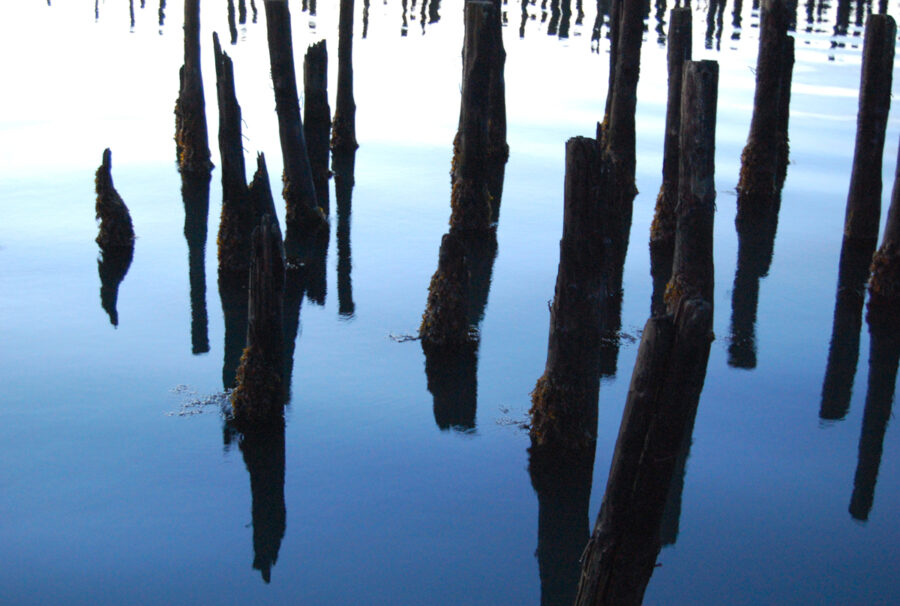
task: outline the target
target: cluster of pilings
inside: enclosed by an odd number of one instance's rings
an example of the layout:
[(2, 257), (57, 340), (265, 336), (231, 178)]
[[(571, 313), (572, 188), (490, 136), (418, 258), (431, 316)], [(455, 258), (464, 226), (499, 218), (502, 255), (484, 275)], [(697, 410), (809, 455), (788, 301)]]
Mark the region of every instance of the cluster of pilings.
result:
[(468, 0), (465, 6), (465, 36), (463, 48), (462, 94), (458, 130), (454, 140), (451, 170), (451, 211), (449, 231), (442, 237), (437, 270), (431, 280), (419, 334), (426, 357), (428, 388), (433, 395), (435, 421), (441, 429), (455, 428), (465, 430), (474, 428), (476, 415), (478, 328), (485, 310), (497, 246), (496, 230), (507, 158), (504, 68), (506, 54), (503, 46), (499, 0)]

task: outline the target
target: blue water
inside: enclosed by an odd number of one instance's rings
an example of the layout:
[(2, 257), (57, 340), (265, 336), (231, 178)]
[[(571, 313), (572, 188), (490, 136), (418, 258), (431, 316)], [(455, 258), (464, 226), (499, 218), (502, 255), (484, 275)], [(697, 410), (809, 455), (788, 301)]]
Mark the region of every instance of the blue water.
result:
[[(440, 21), (421, 27), (419, 3), (403, 38), (401, 3), (372, 3), (365, 40), (357, 1), (355, 64), (358, 139), (351, 223), (353, 315), (338, 313), (336, 215), (333, 210), (325, 305), (302, 301), (285, 435), (284, 484), (285, 528), (268, 584), (254, 568), (250, 475), (237, 442), (224, 443), (221, 412), (224, 321), (216, 280), (215, 238), (221, 199), (220, 172), (213, 171), (205, 264), (208, 353), (192, 355), (190, 286), (180, 178), (174, 165), (173, 108), (181, 59), (181, 1), (169, 1), (161, 27), (155, 1), (136, 11), (130, 28), (127, 3), (101, 3), (96, 21), (90, 1), (8, 7), (0, 77), (8, 83), (0, 125), (0, 344), (0, 602), (7, 604), (189, 603), (414, 604), (539, 604), (541, 589), (537, 558), (538, 502), (527, 468), (529, 392), (543, 371), (562, 223), (563, 145), (568, 137), (591, 134), (604, 106), (608, 64), (605, 40), (592, 52), (593, 3), (567, 40), (548, 35), (539, 4), (530, 5), (524, 38), (518, 38), (522, 6), (510, 3), (505, 37), (510, 156), (497, 235), (498, 249), (478, 355), (476, 424), (467, 431), (438, 429), (419, 344), (395, 338), (416, 333), (449, 214), (449, 163), (459, 104), (461, 2), (441, 2)], [(740, 40), (733, 40), (729, 3), (720, 50), (702, 48), (707, 5), (695, 7), (694, 59), (715, 58), (721, 66), (717, 135), (716, 298), (715, 335), (685, 475), (677, 541), (663, 550), (645, 596), (647, 604), (886, 604), (898, 602), (900, 439), (894, 426), (887, 429), (873, 508), (866, 523), (848, 514), (866, 392), (869, 340), (864, 322), (849, 414), (843, 422), (821, 423), (818, 415), (831, 330), (843, 218), (852, 159), (861, 50), (859, 38), (833, 36), (835, 5), (806, 33), (805, 6), (800, 6), (790, 128), (791, 152), (771, 270), (760, 284), (754, 370), (728, 366), (731, 299), (737, 255), (734, 188), (751, 115), (757, 40), (756, 12), (745, 2)], [(615, 376), (603, 380), (588, 522), (592, 527), (602, 499), (641, 327), (649, 316), (651, 288), (647, 237), (660, 178), (665, 104), (665, 50), (656, 43), (654, 7), (645, 41), (638, 109), (638, 190), (625, 277), (621, 348)], [(118, 291), (116, 328), (100, 305), (93, 176), (106, 146), (112, 147), (114, 183), (130, 209), (138, 236), (133, 261)], [(258, 23), (241, 25), (233, 56), (249, 154), (266, 151), (275, 194), (281, 169), (261, 2)], [(337, 3), (321, 3), (314, 17), (292, 2), (297, 65), (307, 44), (325, 36), (331, 53), (330, 96), (336, 91)], [(225, 3), (203, 3), (203, 62), (213, 161), (218, 164), (211, 31), (227, 32)], [(889, 201), (900, 123), (892, 113), (885, 148), (883, 214)]]

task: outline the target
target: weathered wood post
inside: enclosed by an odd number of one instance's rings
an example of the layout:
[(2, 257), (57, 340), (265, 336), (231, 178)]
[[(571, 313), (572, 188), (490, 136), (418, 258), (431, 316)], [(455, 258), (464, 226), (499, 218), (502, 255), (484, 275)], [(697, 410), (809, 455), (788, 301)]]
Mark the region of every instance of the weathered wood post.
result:
[(600, 514), (583, 558), (582, 573), (575, 605), (640, 604), (660, 548), (660, 525), (686, 428), (694, 416), (705, 377), (711, 339), (713, 279), (711, 259), (704, 258), (706, 250), (711, 254), (712, 218), (714, 212), (711, 162), (713, 158), (718, 72), (717, 63), (706, 61), (686, 63), (683, 82), (680, 192), (673, 276), (666, 296), (669, 315), (651, 317), (644, 328)]
[(286, 0), (266, 0), (264, 4), (266, 13), (268, 46), (284, 168), (283, 180), (284, 184), (283, 195), (286, 205), (286, 229), (288, 241), (324, 229), (327, 225), (323, 212), (319, 208), (301, 120), (293, 55), (290, 11)]
[(234, 0), (227, 0), (227, 13), (230, 38), (230, 45), (236, 45), (237, 41), (237, 29), (235, 17), (235, 11)]
[(502, 38), (501, 8), (499, 0), (494, 0), (494, 10), (490, 13), (487, 25), (490, 42), (488, 46), (490, 71), (488, 97), (487, 150), (486, 154), (487, 176), (487, 187), (491, 197), (492, 223), (498, 222), (505, 174), (505, 166), (509, 157), (509, 147), (507, 141), (507, 128), (505, 94), (505, 69), (506, 53)]
[(782, 117), (781, 112), (787, 110), (786, 103), (790, 99), (789, 91), (783, 91), (784, 86), (790, 88), (790, 79), (785, 80), (793, 70), (783, 67), (788, 60), (793, 61), (793, 53), (789, 52), (787, 28), (789, 19), (786, 0), (762, 0), (760, 17), (760, 38), (756, 72), (756, 84), (753, 113), (747, 143), (742, 153), (742, 166), (737, 189), (738, 195), (736, 224), (740, 227), (741, 223), (768, 214), (777, 195), (781, 161), (786, 162), (786, 133), (781, 130), (787, 123), (787, 117)]
[(599, 147), (596, 140), (578, 137), (569, 140), (566, 145), (566, 161), (563, 234), (560, 243), (560, 260), (551, 312), (547, 360), (544, 373), (532, 391), (531, 424), (530, 431), (533, 445), (576, 450), (586, 448), (596, 440), (597, 400), (599, 385), (598, 353), (602, 328), (603, 309), (610, 287), (609, 276), (601, 270), (608, 254), (607, 219), (612, 211), (603, 200), (598, 206), (594, 193), (600, 183), (601, 161)]
[(176, 122), (176, 149), (180, 171), (198, 174), (209, 174), (212, 168), (211, 156), (209, 148), (204, 95), (200, 59), (200, 0), (184, 0), (184, 64), (180, 71), (180, 89), (175, 108)]
[(318, 204), (325, 214), (329, 215), (329, 171), (328, 167), (331, 124), (331, 114), (327, 94), (327, 51), (325, 39), (309, 46), (304, 59), (304, 131)]
[(896, 25), (892, 17), (885, 15), (871, 15), (866, 24), (855, 151), (846, 211), (832, 334), (819, 417), (825, 420), (843, 419), (849, 409), (851, 391), (857, 363), (866, 283), (869, 278), (869, 264), (877, 242), (880, 217), (882, 187), (881, 172), (886, 124), (890, 103)]
[(419, 331), (423, 348), (461, 346), (471, 341), (467, 312), (468, 300), (468, 268), (465, 256), (465, 250), (459, 236), (453, 230), (443, 236), (440, 248), (438, 268), (432, 278), (429, 287), (428, 300)]
[[(356, 139), (355, 122), (356, 107), (353, 92), (352, 45), (353, 34), (354, 0), (340, 0), (339, 25), (338, 70), (337, 90), (335, 112), (332, 127), (331, 147), (334, 151), (355, 149), (359, 146)], [(368, 0), (365, 0), (364, 17), (363, 21), (364, 27), (362, 37), (365, 38), (368, 12)]]
[(237, 385), (231, 396), (234, 420), (238, 427), (260, 425), (282, 422), (283, 416), (283, 304), (285, 265), (280, 229), (274, 217), (266, 215), (254, 230), (252, 240), (249, 290), (247, 339), (236, 379)]
[(253, 225), (252, 209), (249, 202), (243, 146), (241, 109), (236, 98), (232, 59), (221, 48), (218, 37), (215, 32), (213, 36), (216, 76), (216, 84), (219, 113), (218, 138), (221, 162), (223, 199), (217, 240), (219, 269), (223, 271), (246, 272), (249, 266), (250, 248), (250, 236)]
[(111, 174), (111, 151), (107, 148), (103, 153), (101, 166), (97, 169), (95, 177), (95, 188), (97, 196), (95, 207), (96, 219), (100, 222), (99, 231), (96, 241), (102, 250), (129, 248), (133, 249), (135, 236), (131, 217), (127, 207), (115, 188)]
[(681, 113), (681, 99), (683, 64), (691, 59), (692, 45), (692, 16), (690, 7), (676, 7), (671, 12), (667, 51), (668, 73), (668, 94), (663, 157), (662, 182), (657, 199), (654, 218), (651, 227), (650, 242), (651, 273), (653, 280), (653, 292), (651, 304), (651, 314), (664, 313), (663, 293), (670, 278), (674, 251), (676, 222), (675, 213), (678, 196), (678, 172), (680, 152), (679, 141)]

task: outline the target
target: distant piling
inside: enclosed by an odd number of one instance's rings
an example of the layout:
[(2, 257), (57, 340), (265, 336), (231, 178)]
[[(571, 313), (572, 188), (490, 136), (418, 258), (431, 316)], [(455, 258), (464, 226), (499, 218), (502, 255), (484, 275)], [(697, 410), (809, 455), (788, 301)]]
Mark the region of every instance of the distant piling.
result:
[(692, 46), (692, 16), (690, 7), (676, 7), (671, 12), (667, 51), (668, 73), (668, 93), (663, 156), (662, 182), (657, 199), (650, 237), (651, 274), (653, 278), (653, 294), (651, 306), (652, 313), (662, 313), (664, 309), (663, 297), (665, 286), (670, 278), (675, 242), (676, 219), (675, 214), (678, 197), (678, 172), (680, 151), (679, 140), (681, 125), (682, 76), (684, 62), (691, 60)]
[(304, 59), (304, 131), (318, 204), (325, 214), (329, 215), (329, 149), (331, 126), (331, 112), (328, 101), (327, 90), (327, 51), (325, 39), (309, 46)]
[(245, 164), (243, 147), (241, 110), (236, 97), (232, 60), (221, 48), (218, 37), (215, 32), (213, 38), (217, 80), (216, 84), (219, 114), (218, 138), (221, 160), (223, 200), (217, 241), (219, 265), (220, 269), (227, 271), (245, 272), (249, 266), (250, 246), (250, 234), (252, 230), (252, 215), (248, 199)]
[(231, 396), (234, 420), (239, 427), (243, 425), (252, 426), (281, 422), (283, 413), (283, 302), (285, 271), (284, 254), (280, 230), (274, 217), (265, 215), (253, 233), (249, 286), (247, 342), (236, 377), (237, 385)]
[(582, 573), (575, 605), (640, 604), (661, 546), (660, 529), (670, 487), (687, 428), (692, 421), (704, 383), (712, 335), (713, 305), (713, 283), (711, 254), (713, 204), (712, 169), (718, 76), (718, 66), (714, 61), (687, 62), (684, 75), (682, 109), (680, 189), (673, 274), (666, 298), (669, 314), (651, 317), (644, 327), (600, 514), (582, 560)]
[[(339, 23), (338, 68), (336, 103), (332, 129), (331, 147), (334, 151), (357, 149), (358, 145), (356, 137), (355, 120), (356, 107), (353, 92), (352, 44), (353, 36), (354, 0), (340, 0)], [(364, 28), (362, 36), (365, 39), (368, 11), (368, 0), (366, 0), (363, 20)]]
[(264, 5), (266, 14), (268, 46), (284, 168), (283, 180), (284, 184), (283, 195), (286, 205), (286, 228), (288, 240), (326, 228), (327, 224), (323, 212), (319, 207), (300, 114), (298, 94), (294, 64), (290, 13), (287, 2), (266, 1)]
[(184, 63), (180, 71), (180, 89), (175, 108), (176, 122), (176, 148), (179, 167), (181, 171), (196, 174), (208, 174), (212, 169), (211, 155), (209, 149), (200, 55), (200, 0), (184, 0)]
[(548, 445), (575, 450), (585, 448), (596, 439), (597, 402), (599, 386), (598, 354), (603, 322), (603, 310), (611, 285), (602, 268), (608, 254), (606, 233), (610, 208), (595, 204), (594, 193), (600, 182), (601, 168), (597, 141), (577, 136), (567, 141), (563, 234), (560, 243), (560, 260), (551, 312), (547, 359), (544, 372), (532, 392), (531, 423), (530, 431), (533, 444), (540, 446)]
[(100, 222), (99, 231), (96, 241), (103, 250), (121, 248), (133, 248), (135, 236), (131, 217), (127, 207), (114, 186), (111, 171), (111, 151), (107, 148), (103, 153), (101, 166), (97, 169), (95, 179), (95, 187), (97, 196), (95, 208), (96, 218)]

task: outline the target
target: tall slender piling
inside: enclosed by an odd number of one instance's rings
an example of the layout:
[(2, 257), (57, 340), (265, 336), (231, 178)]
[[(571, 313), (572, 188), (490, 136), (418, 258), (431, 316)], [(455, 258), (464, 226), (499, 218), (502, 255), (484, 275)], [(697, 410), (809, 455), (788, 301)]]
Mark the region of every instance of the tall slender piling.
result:
[(219, 267), (225, 271), (246, 272), (249, 266), (250, 248), (250, 237), (253, 219), (248, 196), (243, 146), (241, 109), (237, 101), (236, 95), (232, 60), (221, 48), (218, 36), (215, 32), (213, 38), (216, 73), (216, 84), (219, 113), (218, 138), (221, 162), (223, 198), (217, 243)]
[(289, 240), (323, 229), (327, 225), (322, 211), (319, 207), (300, 114), (296, 77), (294, 65), (290, 12), (286, 1), (266, 1), (264, 5), (266, 14), (268, 47), (284, 167), (283, 182), (283, 195), (286, 205), (286, 232)]
[(238, 427), (270, 424), (282, 422), (283, 406), (283, 301), (285, 270), (284, 254), (280, 230), (274, 217), (266, 215), (254, 230), (252, 240), (248, 309), (247, 344), (242, 356), (236, 379), (237, 385), (231, 396), (234, 420)]
[(657, 199), (654, 218), (651, 227), (650, 242), (651, 273), (653, 280), (653, 294), (651, 304), (651, 313), (655, 314), (664, 312), (663, 294), (666, 285), (670, 279), (675, 242), (676, 219), (675, 214), (678, 196), (678, 173), (680, 152), (679, 139), (681, 120), (682, 77), (684, 62), (691, 60), (692, 46), (692, 28), (691, 9), (687, 7), (676, 7), (671, 12), (667, 51), (668, 73), (668, 93), (663, 156), (662, 182)]
[(714, 131), (719, 67), (713, 61), (686, 63), (683, 83), (680, 188), (674, 269), (667, 295), (668, 314), (651, 317), (644, 328), (600, 513), (582, 560), (582, 572), (575, 605), (640, 604), (661, 546), (660, 529), (668, 494), (688, 425), (693, 419), (704, 382), (712, 335), (713, 295), (712, 261), (703, 257), (711, 253), (712, 217), (714, 212), (711, 162), (714, 155)]
[(327, 51), (325, 39), (309, 46), (304, 59), (304, 131), (318, 204), (325, 214), (329, 215), (329, 171), (328, 167), (331, 124), (331, 112), (328, 101), (327, 90)]
[[(356, 107), (353, 92), (352, 42), (353, 38), (354, 0), (340, 0), (339, 21), (338, 72), (336, 102), (332, 130), (331, 146), (334, 151), (356, 149), (358, 145), (356, 137), (355, 120)], [(365, 38), (368, 19), (368, 0), (365, 0), (363, 38)]]
[(192, 353), (195, 355), (209, 352), (208, 323), (208, 316), (206, 304), (206, 288), (205, 255), (208, 225), (210, 179), (208, 175), (194, 175), (182, 172), (182, 196), (185, 213), (184, 234), (188, 247), (191, 316), (191, 331)]
[(355, 313), (355, 305), (353, 300), (352, 281), (351, 230), (352, 202), (352, 194), (354, 185), (355, 161), (355, 150), (334, 153), (332, 164), (335, 182), (335, 193), (338, 219), (337, 228), (337, 284), (338, 306), (339, 313), (342, 318), (351, 319)]
[(179, 95), (175, 105), (176, 127), (176, 148), (178, 164), (181, 171), (197, 174), (208, 174), (212, 168), (211, 156), (209, 148), (204, 96), (200, 58), (200, 0), (184, 0), (184, 63), (179, 73), (180, 79)]

